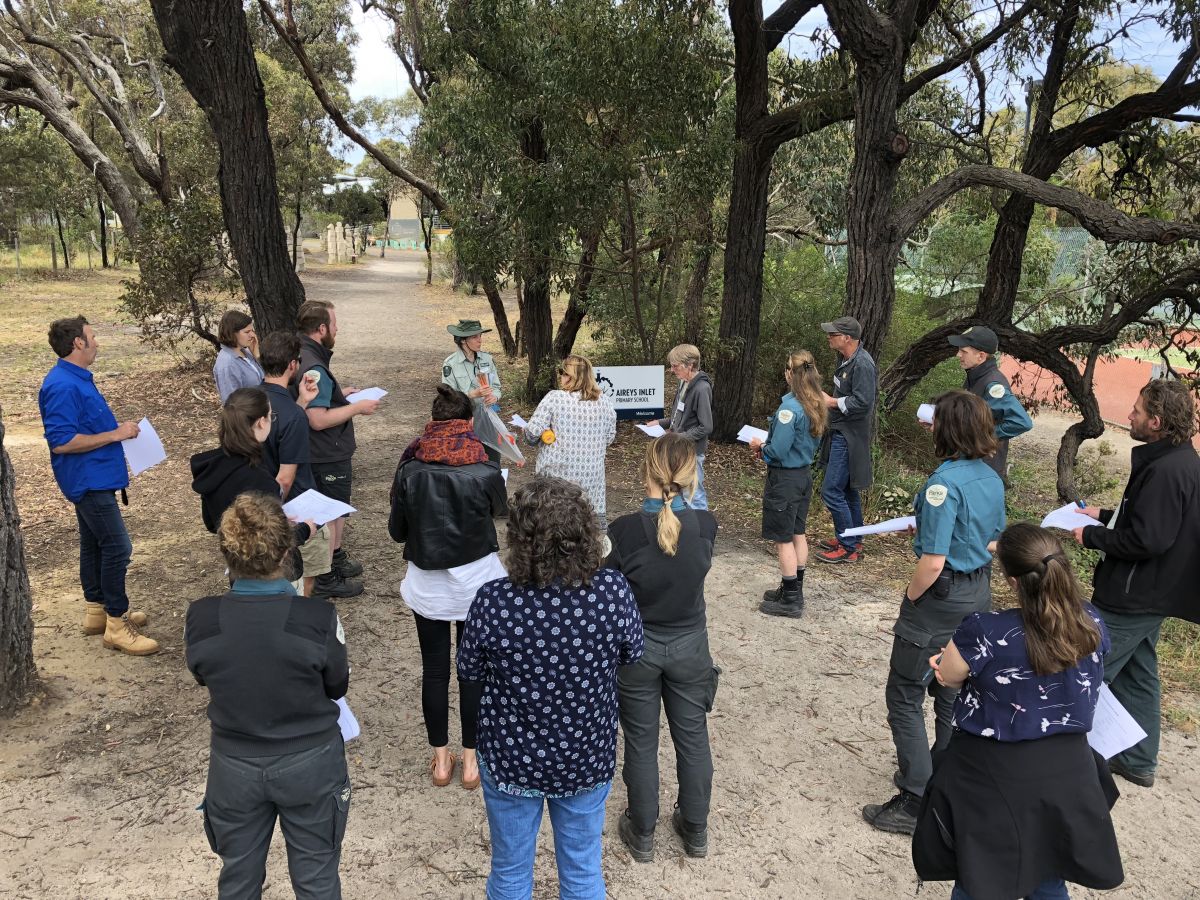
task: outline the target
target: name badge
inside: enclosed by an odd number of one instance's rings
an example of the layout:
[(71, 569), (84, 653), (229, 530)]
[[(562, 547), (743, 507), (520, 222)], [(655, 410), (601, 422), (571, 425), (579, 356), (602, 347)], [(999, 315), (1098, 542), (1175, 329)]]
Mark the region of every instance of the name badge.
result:
[(677, 411), (682, 412), (684, 409), (684, 403), (682, 400), (678, 402), (677, 407)]

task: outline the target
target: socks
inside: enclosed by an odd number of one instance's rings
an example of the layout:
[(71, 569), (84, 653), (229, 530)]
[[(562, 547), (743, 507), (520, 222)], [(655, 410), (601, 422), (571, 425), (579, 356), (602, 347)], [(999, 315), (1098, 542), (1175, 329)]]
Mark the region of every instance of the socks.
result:
[(788, 593), (794, 592), (798, 586), (798, 577), (792, 577), (782, 576), (781, 585), (783, 592)]

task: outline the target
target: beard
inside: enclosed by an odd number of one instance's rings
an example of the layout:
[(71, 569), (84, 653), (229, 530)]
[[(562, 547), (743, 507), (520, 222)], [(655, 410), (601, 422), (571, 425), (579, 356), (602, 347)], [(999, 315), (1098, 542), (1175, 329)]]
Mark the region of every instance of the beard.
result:
[(1138, 425), (1131, 425), (1129, 434), (1133, 440), (1141, 442), (1149, 442), (1153, 437), (1144, 426)]
[(334, 348), (335, 343), (335, 339), (333, 335), (327, 332), (321, 339), (321, 343), (324, 348), (331, 350)]

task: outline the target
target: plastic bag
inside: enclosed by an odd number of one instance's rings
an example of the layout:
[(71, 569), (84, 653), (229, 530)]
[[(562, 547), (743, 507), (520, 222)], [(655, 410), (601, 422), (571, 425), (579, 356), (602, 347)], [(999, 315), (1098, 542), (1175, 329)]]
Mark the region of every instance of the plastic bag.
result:
[(473, 419), (473, 430), (481, 442), (497, 451), (505, 458), (519, 466), (524, 466), (525, 459), (514, 436), (510, 433), (497, 413), (489, 407), (476, 404)]

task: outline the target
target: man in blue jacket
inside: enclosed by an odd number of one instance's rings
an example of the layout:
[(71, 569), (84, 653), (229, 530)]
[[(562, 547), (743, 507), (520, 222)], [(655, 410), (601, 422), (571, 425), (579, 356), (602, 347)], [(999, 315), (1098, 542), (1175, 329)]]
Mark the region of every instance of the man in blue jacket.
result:
[(151, 655), (159, 650), (158, 643), (138, 632), (147, 619), (143, 613), (130, 611), (125, 586), (126, 573), (132, 552), (132, 545), (117, 503), (116, 492), (123, 492), (129, 483), (124, 453), (119, 442), (136, 437), (140, 430), (135, 422), (118, 423), (89, 371), (98, 353), (98, 342), (92, 327), (83, 316), (55, 321), (49, 328), (49, 342), (59, 359), (44, 379), (39, 395), (39, 405), (55, 478), (64, 495), (74, 505), (80, 534), (80, 575), (86, 606), (83, 627), (85, 634), (103, 634), (103, 646), (137, 656)]

